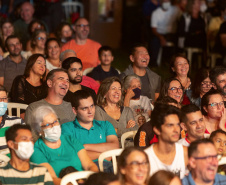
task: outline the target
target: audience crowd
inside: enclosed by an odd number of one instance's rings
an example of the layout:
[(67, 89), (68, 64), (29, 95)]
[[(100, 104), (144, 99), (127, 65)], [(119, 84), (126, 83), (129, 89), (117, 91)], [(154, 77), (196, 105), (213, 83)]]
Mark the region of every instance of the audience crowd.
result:
[[(88, 37), (91, 29), (89, 21), (83, 17), (78, 17), (73, 24), (61, 21), (62, 16), (60, 0), (54, 0), (34, 1), (35, 6), (29, 2), (22, 0), (20, 5), (16, 0), (1, 1), (1, 7), (0, 11), (5, 17), (0, 18), (0, 184), (21, 184), (60, 185), (65, 175), (79, 171), (93, 171), (86, 181), (81, 178), (77, 183), (88, 185), (204, 185), (226, 185), (226, 4), (226, 0), (145, 0), (143, 8), (144, 17), (149, 23), (150, 36), (146, 43), (134, 43), (128, 55), (131, 63), (124, 71), (120, 71), (112, 66), (114, 59), (114, 50), (109, 46), (104, 46)], [(152, 70), (150, 66), (160, 65), (162, 57), (166, 57), (172, 75), (163, 80), (161, 76)], [(99, 155), (121, 148), (117, 161), (117, 176), (111, 157), (106, 158), (103, 162), (104, 172), (100, 172)], [(13, 115), (7, 109), (10, 103), (27, 104), (26, 111), (21, 111), (19, 117)], [(40, 8), (46, 7), (42, 14), (33, 7)], [(123, 135), (133, 133), (128, 137), (124, 141)]]

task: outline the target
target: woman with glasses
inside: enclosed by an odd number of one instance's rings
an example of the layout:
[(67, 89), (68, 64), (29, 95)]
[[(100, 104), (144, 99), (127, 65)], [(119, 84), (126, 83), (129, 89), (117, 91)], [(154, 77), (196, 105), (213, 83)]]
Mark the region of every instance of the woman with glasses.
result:
[(26, 54), (25, 58), (29, 58), (32, 54), (36, 54), (37, 53), (45, 55), (45, 43), (47, 39), (47, 35), (46, 31), (42, 30), (35, 30), (33, 34), (32, 33), (31, 42), (31, 50), (29, 50)]
[(125, 184), (134, 185), (147, 185), (148, 183), (150, 170), (150, 166), (147, 154), (140, 148), (130, 147), (128, 147), (122, 152), (118, 159), (118, 174), (121, 185), (127, 185)]
[(56, 114), (52, 108), (48, 106), (41, 106), (34, 110), (33, 115), (34, 119), (32, 123), (32, 127), (34, 132), (40, 136), (38, 140), (35, 143), (34, 148), (34, 152), (30, 160), (35, 163), (46, 167), (52, 177), (55, 184), (60, 184), (61, 179), (59, 177), (60, 171), (65, 168), (69, 166), (74, 167), (77, 171), (89, 170), (97, 172), (98, 170), (97, 166), (93, 162), (88, 155), (82, 144), (80, 144), (78, 140), (69, 136), (61, 135), (61, 129), (59, 121)]
[(61, 68), (60, 54), (60, 50), (61, 50), (59, 41), (55, 38), (50, 38), (46, 41), (45, 46), (45, 52), (47, 57), (46, 62), (46, 67), (48, 71), (51, 71), (53, 69)]
[(206, 133), (210, 134), (214, 131), (220, 128), (223, 130), (225, 130), (226, 117), (226, 112), (222, 95), (216, 90), (214, 89), (212, 89), (204, 95), (201, 100), (201, 106), (202, 114), (204, 115), (204, 119), (206, 126)]
[(168, 96), (174, 99), (178, 102), (178, 107), (181, 107), (181, 103), (183, 99), (183, 88), (181, 82), (176, 78), (170, 78), (165, 80), (160, 91), (160, 94), (158, 100), (160, 100), (164, 97)]
[(200, 108), (201, 108), (201, 99), (205, 93), (206, 93), (212, 88), (212, 84), (210, 79), (209, 76), (209, 69), (203, 68), (202, 68), (198, 70), (192, 83), (191, 88), (190, 90), (186, 91), (186, 95), (187, 95), (191, 103), (195, 104), (196, 105)]

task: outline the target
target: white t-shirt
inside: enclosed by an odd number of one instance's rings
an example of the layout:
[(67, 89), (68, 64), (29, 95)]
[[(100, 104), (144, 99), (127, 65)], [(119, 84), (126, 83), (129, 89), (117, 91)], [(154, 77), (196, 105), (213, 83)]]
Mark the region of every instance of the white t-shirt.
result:
[(46, 58), (46, 69), (48, 69), (50, 71), (54, 69), (57, 69), (61, 67), (59, 67), (53, 66)]
[(156, 28), (158, 33), (162, 34), (175, 33), (176, 33), (177, 27), (177, 22), (179, 19), (181, 15), (181, 12), (178, 7), (174, 6), (170, 6), (168, 10), (166, 11), (163, 10), (162, 7), (157, 8), (152, 14), (151, 21), (151, 26), (152, 28)]
[(177, 143), (182, 144), (182, 145), (187, 147), (190, 146), (190, 142), (186, 139), (188, 138), (184, 138), (180, 139)]
[(138, 121), (140, 121), (142, 116), (143, 117), (144, 117), (146, 122), (150, 120), (148, 113), (151, 109), (151, 104), (149, 98), (146, 96), (140, 96), (140, 99), (138, 100), (130, 100), (130, 108), (132, 109), (133, 113), (136, 123), (138, 123), (139, 126), (139, 123)]

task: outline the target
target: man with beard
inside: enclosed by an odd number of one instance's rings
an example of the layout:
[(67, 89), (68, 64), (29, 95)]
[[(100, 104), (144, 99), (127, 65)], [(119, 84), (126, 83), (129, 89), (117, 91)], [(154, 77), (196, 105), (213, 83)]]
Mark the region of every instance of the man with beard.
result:
[(27, 61), (22, 57), (21, 53), (22, 49), (22, 45), (18, 37), (13, 35), (10, 35), (6, 40), (6, 47), (9, 52), (9, 55), (0, 62), (0, 85), (6, 86), (5, 87), (8, 92), (9, 92), (11, 88), (12, 84), (13, 81), (16, 76), (21, 75), (23, 74), (25, 69), (26, 63)]
[(96, 67), (100, 62), (98, 58), (98, 50), (101, 46), (100, 43), (97, 42), (90, 39), (88, 39), (88, 37), (90, 30), (89, 23), (87, 19), (83, 18), (80, 18), (76, 20), (74, 28), (76, 35), (75, 33), (75, 38), (63, 45), (61, 52), (62, 52), (68, 49), (71, 49), (75, 51), (79, 59), (80, 58), (83, 62), (83, 69), (89, 68), (92, 67)]
[(209, 76), (211, 81), (213, 84), (213, 88), (218, 90), (222, 96), (224, 101), (224, 103), (226, 108), (226, 68), (222, 66), (218, 66), (214, 68), (210, 71), (210, 72)]
[(70, 102), (71, 102), (75, 92), (79, 90), (84, 90), (88, 91), (91, 95), (94, 101), (95, 104), (96, 102), (96, 94), (94, 90), (88, 87), (81, 85), (83, 73), (82, 69), (83, 67), (82, 61), (79, 58), (75, 57), (70, 57), (63, 61), (62, 66), (63, 69), (67, 70), (69, 77), (69, 89), (65, 97), (64, 98), (65, 101)]

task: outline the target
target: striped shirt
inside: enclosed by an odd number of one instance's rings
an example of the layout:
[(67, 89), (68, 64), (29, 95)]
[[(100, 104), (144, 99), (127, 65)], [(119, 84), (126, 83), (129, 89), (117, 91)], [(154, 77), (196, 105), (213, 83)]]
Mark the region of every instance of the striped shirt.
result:
[(10, 163), (7, 163), (4, 167), (0, 167), (0, 185), (2, 182), (2, 185), (53, 185), (52, 177), (50, 175), (46, 167), (40, 166), (33, 163), (30, 163), (30, 169), (26, 171), (20, 171), (12, 167)]
[(6, 141), (5, 136), (5, 131), (10, 127), (15, 124), (24, 124), (24, 121), (20, 118), (13, 116), (9, 116), (5, 114), (5, 115), (2, 116), (2, 122), (0, 124), (0, 153), (3, 154), (8, 154), (9, 152)]

